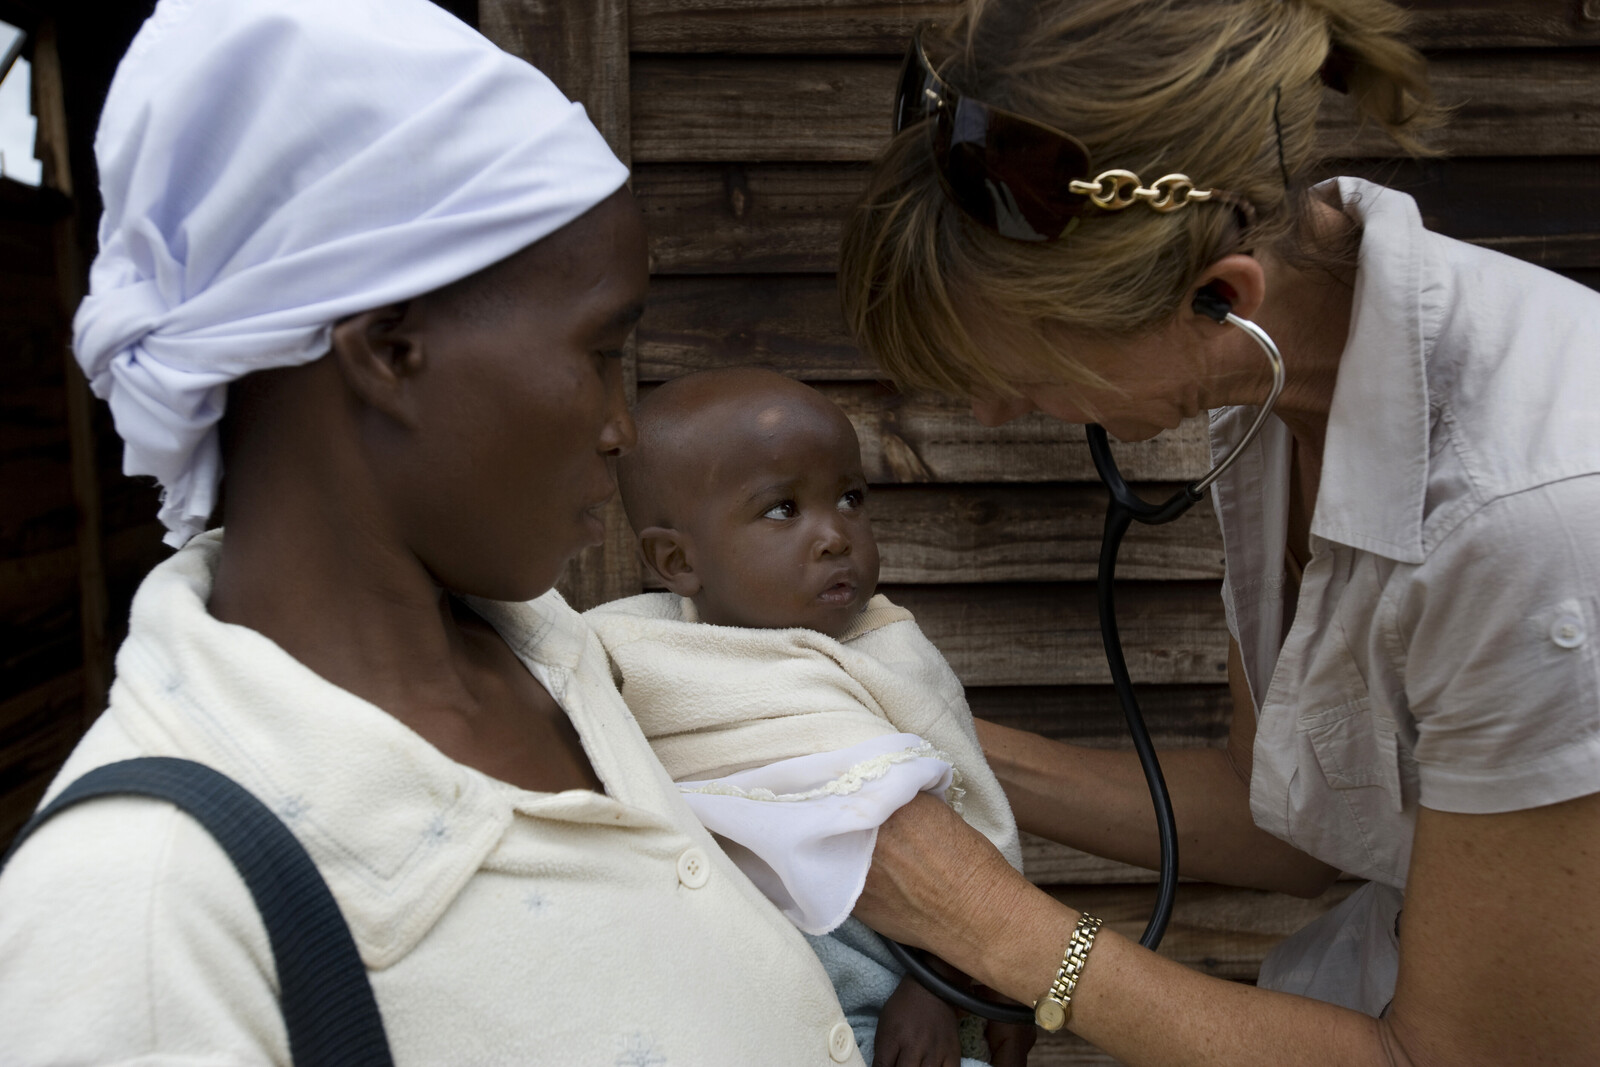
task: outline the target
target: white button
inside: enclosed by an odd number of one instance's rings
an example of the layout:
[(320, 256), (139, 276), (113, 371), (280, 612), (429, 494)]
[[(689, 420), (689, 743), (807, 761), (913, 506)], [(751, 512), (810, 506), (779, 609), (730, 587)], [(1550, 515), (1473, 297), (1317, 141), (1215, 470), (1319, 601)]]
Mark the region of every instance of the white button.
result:
[(828, 1039), (828, 1048), (830, 1056), (834, 1061), (842, 1063), (848, 1061), (857, 1048), (852, 1029), (847, 1022), (839, 1022), (831, 1029)]
[(681, 854), (677, 862), (677, 871), (679, 879), (684, 886), (691, 889), (697, 889), (705, 885), (709, 877), (710, 871), (709, 861), (705, 852), (697, 847), (691, 847)]
[(1582, 618), (1572, 614), (1564, 614), (1557, 617), (1552, 624), (1550, 631), (1551, 639), (1560, 647), (1566, 649), (1575, 648), (1583, 644), (1586, 638), (1586, 631)]

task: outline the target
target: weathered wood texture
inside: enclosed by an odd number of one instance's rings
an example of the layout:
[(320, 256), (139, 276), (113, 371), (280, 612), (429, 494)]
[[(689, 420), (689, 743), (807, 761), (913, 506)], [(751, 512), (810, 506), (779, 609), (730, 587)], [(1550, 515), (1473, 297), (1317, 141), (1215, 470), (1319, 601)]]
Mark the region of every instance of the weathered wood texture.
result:
[[(569, 97), (584, 104), (589, 115), (620, 160), (629, 164), (634, 156), (630, 105), (629, 6), (627, 0), (591, 0), (585, 3), (531, 3), (520, 0), (479, 0), (477, 13), (480, 32), (510, 53), (521, 56), (545, 72)], [(604, 509), (604, 543), (584, 549), (571, 561), (557, 586), (569, 603), (580, 610), (639, 591), (642, 586), (642, 569), (620, 501), (614, 500)], [(634, 342), (629, 340), (624, 357), (624, 382), (631, 401), (637, 379), (637, 363)]]
[[(967, 405), (934, 396), (907, 396), (870, 383), (818, 383), (817, 387), (849, 415), (860, 439), (866, 476), (871, 483), (1042, 482), (1088, 482), (1096, 478), (1082, 428), (1033, 413), (996, 428), (983, 427), (972, 418)], [(1192, 480), (1208, 468), (1204, 425), (1196, 418), (1152, 440), (1113, 446), (1119, 466), (1131, 481)], [(641, 396), (648, 395), (649, 386), (641, 386)]]
[[(1106, 677), (1093, 583), (888, 586), (883, 591), (915, 614), (920, 625), (966, 686), (987, 686), (1095, 684)], [(1216, 582), (1128, 582), (1120, 585), (1116, 605), (1130, 673), (1136, 683), (1213, 683), (1226, 681), (1227, 636)]]
[[(1117, 748), (1130, 746), (1123, 715), (1104, 669), (1086, 684), (1070, 686), (968, 686), (967, 695), (974, 716), (1053, 738), (1091, 747)], [(1225, 741), (1232, 699), (1224, 681), (1199, 684), (1139, 685), (1137, 694), (1147, 726), (1158, 746), (1174, 748), (1219, 746)]]
[[(860, 164), (680, 164), (643, 165), (636, 169), (634, 186), (647, 218), (653, 270), (659, 274), (830, 273), (835, 269), (843, 219), (864, 186), (867, 168)], [(1450, 159), (1433, 161), (1351, 160), (1329, 164), (1328, 171), (1372, 178), (1416, 196), (1427, 225), (1438, 232), (1498, 248), (1552, 269), (1600, 268), (1600, 196), (1600, 154), (1584, 156), (1567, 153), (1530, 160), (1515, 158)], [(811, 303), (784, 308), (786, 314), (827, 307), (813, 280), (810, 295), (789, 297)], [(728, 297), (706, 309), (726, 311)], [(1592, 70), (1600, 72), (1600, 53), (1596, 53)], [(1590, 80), (1600, 86), (1600, 73), (1590, 73)], [(841, 334), (822, 334), (837, 342)]]
[(53, 191), (28, 188), (0, 178), (0, 440), (0, 559), (0, 843), (9, 839), (82, 728), (83, 680), (80, 581), (82, 576), (78, 503), (74, 494), (75, 457), (64, 360), (65, 325), (56, 272), (59, 227), (68, 207), (65, 198)]
[[(96, 467), (92, 396), (67, 344), (61, 344), (59, 356), (65, 372), (63, 377), (76, 521), (80, 641), (82, 653), (83, 701), (80, 718), (84, 730), (98, 716), (110, 686), (111, 660), (107, 639), (108, 594), (103, 551), (99, 475)], [(37, 118), (36, 153), (42, 162), (42, 185), (70, 198), (73, 194), (70, 142), (65, 105), (65, 89), (58, 50), (57, 28), (53, 19), (44, 19), (35, 30), (33, 43), (32, 98)], [(57, 288), (55, 307), (64, 326), (68, 310), (76, 308), (83, 294), (83, 273), (73, 212), (63, 212), (52, 228)]]
[[(630, 28), (631, 46), (635, 52), (694, 53), (901, 54), (912, 30), (922, 21), (947, 21), (961, 5), (946, 0), (817, 0), (804, 4), (789, 0), (634, 0)], [(1414, 23), (1409, 38), (1419, 48), (1434, 49), (1600, 45), (1600, 10), (1586, 17), (1585, 0), (1410, 0)]]
[[(867, 507), (881, 554), (881, 582), (895, 585), (970, 583), (1092, 581), (1096, 572), (1106, 494), (1100, 485), (1026, 485), (882, 486), (872, 490)], [(1221, 579), (1223, 568), (1220, 534), (1207, 498), (1180, 521), (1156, 527), (1142, 527), (1126, 539), (1118, 565), (1118, 577), (1125, 580)], [(1142, 487), (1153, 500), (1177, 490), (1181, 483), (1158, 483)]]
[[(859, 57), (707, 57), (690, 62), (679, 57), (636, 57), (631, 70), (633, 157), (638, 162), (721, 161), (870, 161), (888, 138), (888, 113), (899, 68), (898, 59)], [(1587, 48), (1443, 53), (1432, 61), (1429, 78), (1440, 100), (1455, 109), (1453, 122), (1427, 137), (1429, 145), (1456, 156), (1534, 156), (1600, 152), (1600, 80), (1593, 75), (1597, 55)], [(1324, 151), (1347, 157), (1387, 157), (1402, 153), (1377, 126), (1361, 122), (1348, 98), (1327, 90), (1319, 130)]]
[[(869, 509), (875, 533), (883, 541), (882, 580), (890, 584), (1093, 580), (1096, 572), (1106, 494), (1102, 486), (1026, 486), (882, 487), (870, 494)], [(1162, 526), (1143, 528), (1127, 539), (1117, 569), (1122, 579), (1221, 579), (1223, 564), (1221, 537), (1207, 498), (1182, 520)], [(1181, 488), (1176, 482), (1143, 487), (1152, 498), (1160, 499)]]
[(569, 98), (581, 102), (618, 157), (625, 162), (631, 161), (633, 141), (630, 132), (629, 4), (624, 0), (586, 0), (582, 3), (528, 2), (521, 0), (478, 0), (478, 26), (483, 35), (507, 52), (527, 60), (548, 76)]
[(6, 847), (34, 809), (47, 786), (81, 734), (80, 714), (83, 690), (81, 671), (69, 671), (0, 700), (0, 852)]

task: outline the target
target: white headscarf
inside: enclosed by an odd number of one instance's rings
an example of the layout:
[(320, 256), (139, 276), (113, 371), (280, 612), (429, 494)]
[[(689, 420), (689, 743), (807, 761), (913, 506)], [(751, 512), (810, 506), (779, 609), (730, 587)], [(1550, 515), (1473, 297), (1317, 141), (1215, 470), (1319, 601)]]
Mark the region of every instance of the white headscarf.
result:
[(328, 351), (332, 323), (345, 316), (429, 292), (490, 265), (566, 225), (621, 187), (628, 174), (577, 104), (570, 103), (537, 69), (505, 53), (427, 0), (161, 0), (116, 72), (95, 141), (104, 206), (89, 293), (74, 318), (75, 352), (97, 395), (108, 400), (125, 447), (124, 472), (155, 476), (165, 488), (160, 516), (175, 547), (201, 530), (214, 505), (222, 469), (215, 425), (223, 413), (227, 383), (257, 370), (312, 362)]

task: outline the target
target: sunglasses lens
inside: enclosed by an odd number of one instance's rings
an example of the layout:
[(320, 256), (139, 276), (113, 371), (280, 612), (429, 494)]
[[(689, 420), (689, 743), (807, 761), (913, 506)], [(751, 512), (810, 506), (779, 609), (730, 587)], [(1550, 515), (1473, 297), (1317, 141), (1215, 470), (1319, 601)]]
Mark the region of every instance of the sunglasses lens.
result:
[(1081, 209), (1085, 198), (1069, 192), (1068, 182), (1087, 176), (1089, 160), (1083, 147), (1059, 133), (963, 97), (954, 107), (940, 110), (934, 153), (953, 198), (965, 213), (1004, 236), (1018, 240), (1047, 241), (1058, 239)]

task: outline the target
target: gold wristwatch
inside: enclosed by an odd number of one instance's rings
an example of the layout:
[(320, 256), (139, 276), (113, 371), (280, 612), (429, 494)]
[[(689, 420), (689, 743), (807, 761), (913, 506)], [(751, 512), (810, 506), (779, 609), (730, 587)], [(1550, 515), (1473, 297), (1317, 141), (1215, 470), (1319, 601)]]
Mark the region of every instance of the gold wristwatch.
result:
[(1102, 925), (1102, 921), (1083, 912), (1073, 930), (1061, 964), (1049, 989), (1034, 1005), (1035, 1024), (1046, 1031), (1058, 1031), (1070, 1020), (1072, 998), (1098, 931)]

